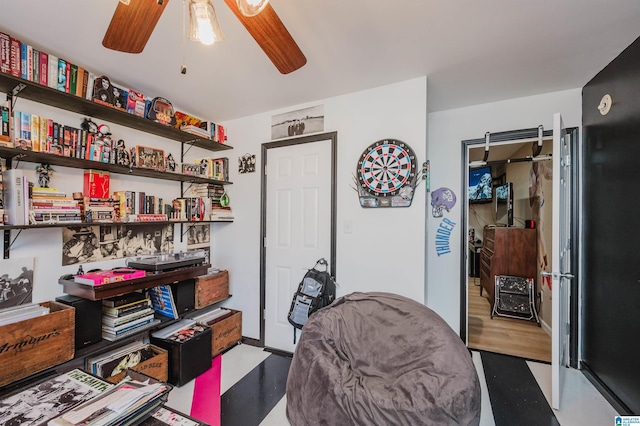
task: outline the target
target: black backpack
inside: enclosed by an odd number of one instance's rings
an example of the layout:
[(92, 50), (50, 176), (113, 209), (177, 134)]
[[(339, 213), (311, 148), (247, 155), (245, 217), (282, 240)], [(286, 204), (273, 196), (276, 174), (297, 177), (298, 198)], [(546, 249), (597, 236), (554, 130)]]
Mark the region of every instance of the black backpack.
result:
[[(294, 294), (290, 309), (288, 315), (288, 321), (294, 328), (294, 344), (296, 341), (296, 329), (302, 329), (311, 315), (320, 309), (331, 304), (336, 299), (336, 288), (337, 284), (328, 271), (328, 263), (324, 258), (320, 258), (313, 267), (307, 271)], [(325, 267), (324, 271), (316, 269), (319, 264)]]

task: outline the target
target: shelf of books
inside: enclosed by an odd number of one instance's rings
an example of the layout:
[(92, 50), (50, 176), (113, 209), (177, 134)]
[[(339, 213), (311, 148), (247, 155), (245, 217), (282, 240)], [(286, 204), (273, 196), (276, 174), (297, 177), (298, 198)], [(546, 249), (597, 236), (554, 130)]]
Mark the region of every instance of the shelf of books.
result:
[(68, 294), (91, 300), (99, 300), (132, 292), (138, 290), (148, 289), (163, 284), (183, 281), (200, 276), (205, 275), (210, 265), (207, 264), (199, 266), (193, 266), (180, 269), (157, 273), (148, 273), (143, 277), (109, 283), (105, 284), (95, 285), (80, 283), (72, 279), (59, 279), (59, 283), (63, 285), (63, 291)]
[(203, 176), (199, 176), (173, 172), (125, 166), (97, 161), (54, 155), (53, 154), (0, 146), (0, 157), (5, 158), (12, 158), (17, 157), (22, 161), (24, 161), (76, 168), (94, 169), (96, 170), (107, 171), (118, 174), (136, 176), (173, 181), (196, 183), (206, 183), (222, 185), (232, 184), (230, 182), (213, 179)]
[(80, 114), (105, 120), (154, 135), (189, 144), (212, 151), (230, 150), (234, 147), (205, 138), (200, 137), (184, 131), (114, 108), (107, 107), (74, 94), (64, 92), (24, 79), (0, 72), (0, 92), (11, 94), (15, 92), (16, 96)]

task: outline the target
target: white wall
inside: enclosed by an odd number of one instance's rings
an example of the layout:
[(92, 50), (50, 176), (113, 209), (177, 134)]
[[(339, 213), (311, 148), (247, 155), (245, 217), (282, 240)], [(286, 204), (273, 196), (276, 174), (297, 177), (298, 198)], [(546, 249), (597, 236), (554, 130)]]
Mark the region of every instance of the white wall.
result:
[[(461, 141), (471, 139), (482, 138), (486, 132), (497, 132), (536, 127), (543, 124), (545, 130), (552, 129), (552, 117), (554, 113), (561, 112), (566, 127), (579, 127), (581, 123), (581, 89), (570, 90), (433, 113), (429, 113), (428, 153), (431, 164), (431, 191), (440, 187), (449, 187), (459, 196), (461, 190), (463, 171), (461, 152)], [(437, 257), (434, 236), (442, 220), (427, 216), (427, 305), (441, 315), (454, 330), (460, 330), (460, 255), (466, 255), (467, 249), (461, 251), (460, 242), (460, 234), (466, 228), (462, 222), (462, 207), (458, 202), (452, 211), (444, 216), (456, 224), (451, 237), (451, 253)]]
[[(385, 138), (394, 138), (406, 142), (416, 153), (419, 165), (425, 160), (427, 103), (426, 77), (372, 89), (268, 112), (224, 123), (227, 127), (230, 145), (235, 147), (229, 155), (232, 164), (236, 163), (236, 158), (247, 153), (256, 154), (257, 166), (261, 165), (261, 144), (270, 141), (272, 115), (316, 105), (324, 105), (325, 132), (337, 131), (337, 251), (336, 274), (339, 285), (338, 296), (357, 291), (388, 291), (398, 293), (424, 303), (424, 264), (425, 206), (424, 183), (419, 186), (410, 208), (363, 209), (359, 205), (357, 194), (352, 188), (358, 158), (369, 144)], [(212, 256), (217, 266), (230, 270), (230, 290), (233, 295), (226, 305), (243, 311), (243, 336), (259, 339), (260, 325), (260, 180), (261, 167), (257, 167), (257, 173), (239, 175), (235, 166), (231, 169), (231, 180), (235, 183), (228, 188), (235, 217), (234, 224), (214, 224)], [(348, 234), (343, 233), (344, 221), (353, 223), (353, 232)]]

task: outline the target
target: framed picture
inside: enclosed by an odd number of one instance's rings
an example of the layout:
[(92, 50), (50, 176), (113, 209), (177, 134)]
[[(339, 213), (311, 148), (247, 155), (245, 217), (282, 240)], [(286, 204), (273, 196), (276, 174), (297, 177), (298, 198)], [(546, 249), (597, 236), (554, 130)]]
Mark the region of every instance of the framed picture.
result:
[(135, 149), (136, 167), (143, 168), (151, 169), (161, 171), (166, 171), (166, 165), (165, 152), (161, 149), (137, 145)]

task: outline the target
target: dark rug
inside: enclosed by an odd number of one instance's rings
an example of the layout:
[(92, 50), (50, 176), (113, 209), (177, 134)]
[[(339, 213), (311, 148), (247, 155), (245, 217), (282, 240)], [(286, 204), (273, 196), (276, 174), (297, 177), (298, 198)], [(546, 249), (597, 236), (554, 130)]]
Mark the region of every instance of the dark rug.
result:
[(481, 357), (492, 408), (496, 426), (511, 426), (515, 425), (530, 426), (551, 426), (560, 425), (537, 383), (525, 360), (521, 358), (481, 351)]

